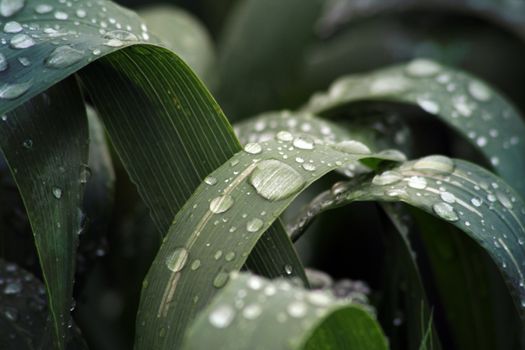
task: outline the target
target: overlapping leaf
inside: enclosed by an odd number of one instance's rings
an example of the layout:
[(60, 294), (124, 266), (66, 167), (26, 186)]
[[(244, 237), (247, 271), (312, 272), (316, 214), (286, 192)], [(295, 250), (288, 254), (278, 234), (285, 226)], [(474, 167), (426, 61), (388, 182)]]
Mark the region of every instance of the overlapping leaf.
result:
[(418, 59), (407, 64), (380, 70), (367, 74), (344, 77), (335, 82), (327, 93), (315, 95), (304, 109), (325, 115), (331, 115), (353, 103), (367, 101), (399, 102), (417, 105), (429, 114), (438, 118), (453, 128), (479, 150), (498, 172), (505, 179), (521, 194), (525, 194), (525, 185), (521, 178), (521, 174), (525, 173), (525, 143), (523, 139), (525, 132), (525, 125), (516, 109), (503, 97), (482, 82), (463, 73), (444, 67), (433, 61)]
[[(196, 314), (227, 281), (230, 272), (241, 268), (250, 252), (262, 235), (303, 189), (328, 172), (358, 159), (373, 158), (399, 161), (399, 153), (371, 154), (364, 145), (352, 141), (333, 144), (318, 143), (306, 136), (295, 136), (288, 132), (280, 132), (275, 141), (247, 144), (243, 152), (238, 153), (205, 179), (178, 214), (146, 278), (137, 322), (139, 326), (138, 349), (152, 347), (164, 349), (180, 345), (186, 327)], [(282, 265), (280, 270), (287, 275), (293, 274), (293, 265)], [(144, 333), (140, 328), (156, 329), (158, 334)]]
[(317, 291), (308, 291), (295, 287), (285, 280), (268, 281), (256, 276), (243, 274), (232, 279), (228, 284), (194, 322), (186, 338), (184, 349), (199, 349), (212, 348), (233, 350), (238, 349), (256, 348), (277, 350), (282, 349), (387, 349), (387, 342), (378, 325), (371, 314), (360, 306), (351, 304), (347, 301), (337, 300), (327, 292)]

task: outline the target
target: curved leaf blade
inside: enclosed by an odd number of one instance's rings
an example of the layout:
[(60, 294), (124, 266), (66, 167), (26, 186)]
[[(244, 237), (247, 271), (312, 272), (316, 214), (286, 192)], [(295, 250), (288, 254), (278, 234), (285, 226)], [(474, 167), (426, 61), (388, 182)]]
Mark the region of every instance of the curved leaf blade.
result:
[(443, 66), (433, 61), (418, 59), (407, 64), (384, 69), (366, 74), (344, 77), (335, 82), (327, 93), (314, 95), (305, 109), (323, 115), (330, 115), (357, 102), (371, 101), (398, 102), (417, 105), (431, 116), (438, 118), (458, 132), (483, 154), (487, 161), (521, 194), (525, 194), (525, 184), (521, 179), (521, 174), (525, 172), (525, 142), (523, 138), (525, 134), (525, 125), (518, 112), (505, 98), (482, 82), (464, 73)]
[(49, 309), (52, 316), (55, 335), (56, 347), (61, 348), (66, 334), (72, 295), (76, 250), (81, 221), (80, 212), (83, 194), (83, 184), (81, 180), (88, 163), (88, 128), (85, 109), (77, 83), (74, 79), (68, 79), (29, 101), (6, 115), (0, 126), (0, 144), (22, 197), (31, 225), (45, 282), (48, 289)]
[[(178, 346), (182, 340), (185, 329), (194, 316), (226, 282), (229, 272), (239, 270), (256, 243), (262, 235), (303, 189), (328, 172), (348, 163), (364, 158), (394, 159), (388, 155), (360, 154), (335, 149), (340, 145), (316, 144), (305, 136), (294, 137), (288, 133), (276, 141), (247, 145), (244, 151), (238, 153), (227, 162), (207, 177), (177, 215), (146, 278), (137, 322), (139, 326), (166, 331), (162, 334), (145, 334), (140, 332), (136, 343), (139, 349), (153, 346), (162, 349)], [(280, 266), (282, 275), (290, 275), (293, 271), (289, 265)]]
[(387, 342), (379, 326), (370, 313), (361, 307), (346, 301), (337, 300), (328, 293), (317, 291), (307, 291), (293, 286), (285, 280), (269, 281), (252, 275), (243, 274), (233, 278), (206, 309), (194, 321), (188, 333), (183, 349), (203, 349), (207, 348), (230, 349), (245, 349), (255, 347), (269, 349), (326, 349), (333, 348), (356, 349), (387, 349)]

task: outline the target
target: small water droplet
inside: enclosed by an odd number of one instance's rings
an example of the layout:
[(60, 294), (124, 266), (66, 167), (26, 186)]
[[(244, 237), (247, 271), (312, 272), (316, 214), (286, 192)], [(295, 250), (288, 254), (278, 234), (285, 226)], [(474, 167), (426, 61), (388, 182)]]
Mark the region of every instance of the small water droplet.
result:
[(279, 131), (276, 136), (278, 140), (286, 142), (289, 142), (293, 140), (293, 136), (290, 132), (284, 131)]
[(427, 77), (432, 76), (436, 74), (441, 70), (441, 66), (437, 63), (433, 61), (426, 59), (421, 59), (414, 60), (407, 65), (406, 70), (407, 74), (416, 77)]
[(369, 154), (372, 152), (371, 151), (368, 146), (367, 146), (361, 142), (353, 140), (346, 140), (348, 141), (343, 141), (332, 145), (333, 148), (341, 152), (352, 154)]
[(179, 272), (185, 267), (189, 254), (188, 250), (182, 247), (178, 248), (176, 248), (172, 253), (168, 255), (165, 262), (168, 269), (172, 271), (173, 272)]
[(307, 171), (314, 171), (316, 170), (316, 166), (310, 163), (304, 163), (302, 166), (303, 169)]
[(87, 14), (85, 10), (83, 9), (78, 9), (77, 11), (76, 9), (76, 13), (77, 17), (81, 18), (85, 18)]
[(247, 285), (250, 289), (255, 290), (259, 290), (263, 287), (264, 283), (263, 284), (263, 279), (257, 276), (250, 276), (250, 277), (247, 282)]
[(234, 260), (235, 256), (236, 256), (235, 252), (232, 251), (232, 252), (227, 253), (225, 256), (225, 260), (229, 262), (233, 260)]
[(27, 139), (23, 141), (23, 147), (29, 150), (31, 149), (33, 145), (33, 141), (31, 139)]
[(107, 39), (113, 40), (117, 40), (121, 42), (124, 41), (138, 41), (138, 39), (136, 35), (130, 32), (123, 30), (116, 30), (112, 31), (109, 31), (103, 36)]
[(291, 275), (293, 271), (293, 267), (290, 265), (288, 264), (284, 266), (284, 270), (286, 274), (287, 275)]
[(248, 320), (253, 320), (260, 316), (262, 312), (262, 307), (258, 304), (249, 304), (243, 309), (242, 313), (243, 317), (247, 319)]
[(53, 11), (53, 6), (46, 4), (40, 4), (35, 7), (35, 12), (39, 14), (44, 14), (49, 13)]
[(8, 63), (6, 58), (4, 54), (0, 53), (0, 72), (6, 71), (8, 67)]
[(215, 185), (217, 183), (217, 179), (215, 177), (209, 176), (204, 179), (204, 181), (205, 183), (211, 186)]
[(9, 320), (13, 322), (15, 322), (18, 320), (19, 316), (18, 310), (14, 308), (10, 307), (6, 307), (3, 313), (4, 313), (4, 316)]
[(294, 169), (288, 165), (278, 160), (265, 160), (258, 163), (251, 175), (249, 180), (251, 185), (256, 189), (257, 193), (266, 199), (273, 201), (285, 199), (298, 192), (303, 188), (305, 181), (301, 175)]
[(89, 180), (91, 176), (91, 170), (88, 165), (84, 165), (86, 164), (82, 165), (81, 164), (80, 173), (80, 183), (82, 184), (86, 184)]
[(208, 319), (211, 325), (217, 328), (222, 329), (228, 327), (231, 323), (235, 317), (235, 312), (233, 308), (227, 305), (223, 305), (218, 307), (213, 311), (209, 315)]
[(432, 114), (436, 114), (439, 113), (440, 109), (439, 105), (434, 101), (427, 99), (422, 98), (418, 99), (418, 104), (422, 109), (428, 113)]
[(197, 259), (193, 261), (190, 267), (192, 271), (193, 270), (194, 271), (200, 268), (201, 264), (201, 261), (198, 259)]
[(420, 176), (413, 176), (408, 179), (408, 186), (415, 189), (425, 189), (427, 185), (427, 182), (425, 178)]
[(422, 172), (426, 172), (428, 171), (432, 173), (448, 174), (452, 172), (455, 168), (454, 161), (450, 158), (445, 156), (437, 155), (432, 155), (420, 159), (414, 163), (413, 167), (414, 169)]
[(210, 211), (216, 214), (224, 213), (228, 210), (233, 206), (234, 202), (233, 198), (229, 195), (223, 195), (225, 196), (220, 196), (213, 199), (210, 203), (209, 207)]
[(221, 288), (227, 283), (229, 279), (229, 275), (228, 273), (224, 271), (220, 271), (216, 276), (213, 281), (213, 286), (217, 288)]
[(58, 20), (67, 20), (69, 16), (66, 12), (60, 11), (56, 11), (54, 14), (54, 18)]
[(455, 195), (449, 192), (443, 192), (440, 194), (440, 198), (445, 202), (450, 204), (455, 203), (456, 199)]
[(499, 191), (497, 191), (496, 194), (496, 196), (499, 201), (504, 207), (508, 209), (512, 209), (513, 206), (511, 201), (503, 192)]
[(246, 228), (248, 232), (256, 232), (260, 230), (263, 227), (264, 223), (261, 219), (257, 218), (255, 218), (247, 222)]
[(395, 171), (386, 171), (382, 173), (377, 175), (372, 179), (372, 183), (379, 186), (384, 186), (393, 184), (398, 182), (402, 180), (403, 176), (399, 173)]
[(62, 189), (58, 187), (54, 187), (52, 190), (53, 195), (56, 199), (60, 199), (62, 197), (63, 193)]
[(214, 259), (217, 260), (219, 260), (222, 256), (223, 253), (222, 250), (218, 250), (214, 255)]
[(476, 207), (480, 207), (482, 205), (483, 201), (483, 200), (479, 198), (473, 197), (470, 202), (472, 202), (470, 203)]
[(459, 220), (459, 218), (454, 209), (450, 204), (444, 202), (440, 202), (435, 204), (431, 207), (436, 214), (437, 215), (445, 220), (453, 222)]
[(17, 281), (11, 281), (13, 282), (9, 282), (4, 288), (3, 293), (6, 295), (14, 295), (20, 293), (22, 290), (22, 286), (21, 282)]
[(65, 45), (57, 47), (53, 50), (49, 56), (45, 61), (45, 65), (50, 68), (60, 69), (68, 67), (82, 60), (84, 52), (71, 47), (72, 46)]
[(304, 303), (300, 301), (292, 301), (287, 307), (287, 311), (290, 316), (296, 318), (300, 318), (306, 315), (307, 311), (307, 305)]
[(262, 148), (260, 144), (258, 143), (249, 143), (245, 145), (244, 150), (246, 152), (250, 154), (258, 154), (262, 152)]
[(0, 3), (0, 14), (4, 17), (10, 17), (14, 15), (20, 11), (25, 5), (25, 0), (1, 0)]
[(487, 101), (491, 99), (491, 93), (488, 87), (484, 84), (478, 81), (471, 81), (468, 86), (468, 90), (472, 97), (480, 101)]
[(295, 138), (294, 137), (293, 143), (292, 143), (294, 147), (305, 150), (310, 150), (314, 149), (314, 141), (308, 137), (304, 136), (299, 136)]
[(18, 22), (14, 21), (10, 21), (5, 24), (3, 29), (5, 33), (18, 33), (22, 31), (23, 29), (22, 25)]
[(309, 292), (307, 295), (307, 300), (312, 304), (316, 306), (323, 307), (325, 307), (329, 305), (331, 301), (331, 299), (328, 295), (328, 294), (324, 292), (319, 290), (314, 290), (316, 291)]
[(10, 46), (15, 49), (23, 49), (31, 47), (35, 45), (35, 43), (33, 39), (29, 36), (25, 34), (16, 34), (11, 38), (10, 42)]

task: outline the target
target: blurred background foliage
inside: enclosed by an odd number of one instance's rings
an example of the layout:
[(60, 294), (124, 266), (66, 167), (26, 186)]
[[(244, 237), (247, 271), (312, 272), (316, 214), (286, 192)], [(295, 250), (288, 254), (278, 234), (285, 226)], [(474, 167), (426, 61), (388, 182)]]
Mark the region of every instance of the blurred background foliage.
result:
[[(517, 0), (496, 1), (476, 0), (217, 0), (178, 0), (159, 2), (151, 0), (119, 0), (118, 3), (138, 11), (167, 45), (181, 55), (207, 84), (230, 120), (235, 122), (268, 110), (295, 109), (305, 104), (314, 92), (326, 89), (340, 75), (366, 71), (418, 57), (428, 57), (445, 64), (463, 69), (490, 83), (508, 97), (521, 111), (525, 111), (525, 64), (525, 2)], [(89, 165), (103, 178), (91, 178), (92, 188), (87, 190), (85, 208), (88, 213), (80, 247), (75, 317), (89, 345), (95, 349), (132, 349), (135, 315), (139, 298), (141, 282), (160, 244), (160, 236), (116, 156), (109, 158), (112, 149), (90, 150), (101, 153), (106, 161)], [(306, 266), (325, 271), (344, 286), (346, 280), (363, 280), (370, 288), (372, 301), (381, 299), (374, 292), (386, 283), (390, 261), (385, 261), (383, 252), (392, 244), (384, 233), (393, 228), (376, 204), (361, 203), (327, 213), (311, 226), (298, 246)], [(29, 224), (6, 165), (0, 165), (1, 193), (5, 205), (0, 206), (0, 227), (11, 235), (4, 235), (0, 247), (4, 259), (15, 262), (38, 276), (38, 265), (33, 245), (13, 241), (32, 241)], [(478, 155), (448, 129), (434, 121), (408, 118), (415, 144), (411, 156), (439, 153), (479, 161)], [(303, 195), (284, 217), (290, 218), (317, 193), (342, 178), (333, 173)], [(182, 26), (195, 31), (202, 40), (185, 43), (170, 41), (170, 32), (181, 30), (177, 23), (194, 22), (195, 26)], [(398, 333), (395, 328), (402, 327), (405, 315), (394, 310), (388, 314), (391, 329), (385, 328), (392, 337)], [(368, 122), (376, 132), (392, 136), (384, 124)], [(180, 20), (176, 23), (170, 20), (176, 11)], [(28, 251), (10, 250), (14, 245)], [(397, 115), (388, 115), (398, 123)], [(438, 307), (436, 320), (440, 319)]]

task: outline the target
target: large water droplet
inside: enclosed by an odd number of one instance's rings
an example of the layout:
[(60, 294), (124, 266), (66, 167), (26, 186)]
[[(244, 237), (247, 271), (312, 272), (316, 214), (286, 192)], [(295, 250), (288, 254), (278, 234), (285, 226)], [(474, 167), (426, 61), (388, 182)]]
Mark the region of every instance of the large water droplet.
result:
[(250, 177), (250, 183), (263, 198), (274, 201), (284, 199), (296, 193), (303, 188), (305, 181), (301, 175), (294, 169), (290, 166), (278, 160), (266, 160), (259, 162)]
[(440, 202), (435, 204), (431, 207), (436, 214), (437, 215), (445, 220), (453, 222), (458, 220), (459, 218), (454, 209), (450, 204), (444, 202)]
[(352, 140), (346, 140), (348, 141), (343, 141), (332, 145), (333, 148), (339, 151), (351, 154), (368, 154), (372, 153), (368, 146), (358, 141)]
[(486, 101), (490, 100), (491, 96), (491, 93), (488, 87), (484, 84), (478, 81), (473, 81), (469, 83), (468, 88), (469, 93), (476, 99), (480, 101)]
[(35, 12), (39, 14), (43, 14), (50, 13), (52, 10), (53, 12), (53, 6), (46, 4), (40, 4), (35, 7)]
[(5, 24), (3, 29), (5, 33), (18, 33), (22, 31), (23, 29), (22, 25), (19, 23), (15, 21), (10, 21)]
[(213, 281), (213, 286), (217, 288), (221, 288), (226, 284), (229, 279), (229, 275), (228, 273), (224, 271), (220, 271), (216, 276)]
[(416, 59), (409, 63), (406, 68), (406, 72), (410, 75), (416, 77), (427, 77), (432, 76), (436, 74), (441, 70), (441, 66), (437, 63), (427, 59)]
[(0, 3), (0, 14), (5, 17), (9, 17), (14, 15), (18, 12), (23, 8), (25, 4), (25, 0), (1, 0)]
[(499, 201), (504, 207), (508, 209), (512, 209), (513, 206), (511, 201), (507, 196), (507, 195), (500, 191), (496, 191), (496, 196)]
[(314, 141), (308, 137), (304, 136), (297, 136), (293, 141), (293, 146), (297, 148), (306, 150), (310, 150), (314, 148)]
[(211, 186), (215, 185), (217, 183), (217, 179), (215, 177), (209, 176), (204, 179), (204, 181), (205, 183)]
[(54, 14), (55, 19), (60, 20), (66, 20), (70, 17), (69, 16), (66, 12), (60, 11), (56, 11)]
[(138, 41), (138, 39), (136, 35), (130, 32), (123, 30), (115, 30), (113, 31), (108, 32), (103, 36), (107, 39), (112, 39), (122, 41)]
[(32, 85), (32, 81), (27, 81), (29, 82), (14, 84), (4, 84), (4, 85), (0, 87), (0, 98), (3, 99), (14, 99), (19, 97), (28, 91)]
[(223, 305), (218, 307), (212, 312), (210, 314), (208, 319), (211, 325), (217, 328), (223, 329), (229, 326), (233, 320), (235, 316), (235, 312), (233, 308), (227, 305)]
[(228, 210), (233, 206), (234, 202), (233, 198), (229, 195), (223, 195), (225, 196), (220, 196), (213, 199), (210, 203), (209, 207), (210, 211), (216, 214), (224, 213)]
[(279, 131), (276, 136), (278, 140), (286, 142), (289, 142), (293, 140), (293, 136), (290, 132), (284, 131)]
[(84, 52), (71, 47), (67, 45), (63, 45), (56, 48), (51, 52), (50, 56), (46, 59), (45, 64), (47, 67), (59, 69), (68, 67), (78, 62), (83, 58)]
[(170, 254), (167, 257), (165, 262), (168, 269), (174, 272), (177, 272), (182, 270), (186, 264), (189, 254), (188, 250), (182, 247), (176, 249)]
[(258, 218), (255, 218), (247, 222), (246, 228), (248, 232), (256, 232), (260, 230), (263, 226), (263, 224), (264, 224), (262, 220)]
[(12, 48), (19, 49), (23, 49), (31, 47), (35, 44), (34, 40), (29, 36), (25, 34), (17, 34), (12, 37), (10, 41), (10, 45)]
[(423, 177), (417, 176), (413, 176), (408, 179), (408, 186), (415, 189), (422, 189), (426, 188), (427, 184), (427, 182), (425, 178)]
[(395, 171), (386, 171), (382, 173), (377, 175), (372, 179), (372, 183), (379, 186), (383, 186), (393, 184), (398, 182), (402, 180), (403, 176), (399, 173)]
[(453, 160), (445, 156), (437, 155), (432, 155), (420, 159), (414, 163), (413, 168), (419, 171), (423, 172), (427, 172), (444, 174), (448, 174), (453, 171), (455, 166)]
[(258, 143), (249, 143), (245, 145), (244, 150), (246, 152), (250, 154), (258, 154), (262, 152), (262, 148), (260, 144)]

